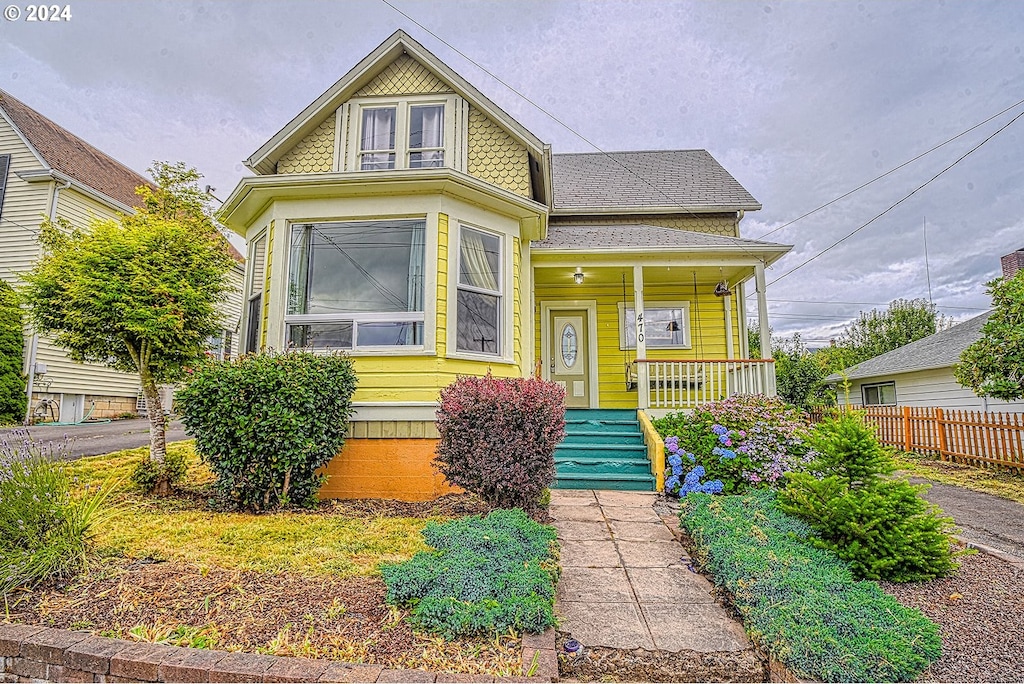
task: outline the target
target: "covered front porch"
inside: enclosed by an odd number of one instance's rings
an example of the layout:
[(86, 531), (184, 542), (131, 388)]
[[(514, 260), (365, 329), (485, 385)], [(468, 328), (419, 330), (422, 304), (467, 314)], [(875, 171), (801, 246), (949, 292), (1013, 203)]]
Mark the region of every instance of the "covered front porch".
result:
[[(775, 394), (774, 364), (771, 360), (765, 294), (765, 267), (773, 254), (713, 255), (591, 252), (554, 255), (534, 249), (531, 266), (534, 285), (535, 358), (539, 359), (541, 375), (566, 387), (566, 407), (577, 409), (642, 409), (654, 417), (671, 411), (686, 410), (739, 393)], [(761, 333), (760, 359), (752, 359), (747, 346), (745, 283), (752, 279), (756, 289), (756, 310)]]

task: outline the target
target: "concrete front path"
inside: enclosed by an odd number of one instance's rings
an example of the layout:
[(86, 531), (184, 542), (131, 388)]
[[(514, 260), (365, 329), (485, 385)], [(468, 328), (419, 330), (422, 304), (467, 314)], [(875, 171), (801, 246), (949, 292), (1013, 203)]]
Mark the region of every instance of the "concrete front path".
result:
[(711, 595), (712, 586), (703, 576), (693, 571), (685, 550), (654, 509), (655, 493), (577, 490), (552, 490), (549, 511), (560, 540), (562, 573), (558, 589), (556, 611), (562, 620), (560, 628), (585, 645), (622, 649), (642, 649), (676, 652), (684, 650), (703, 652), (742, 651), (751, 648), (741, 625), (730, 617)]

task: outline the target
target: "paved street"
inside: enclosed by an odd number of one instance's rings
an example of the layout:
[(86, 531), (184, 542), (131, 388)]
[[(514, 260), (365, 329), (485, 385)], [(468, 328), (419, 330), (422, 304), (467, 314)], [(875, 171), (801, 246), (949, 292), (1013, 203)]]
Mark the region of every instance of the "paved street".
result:
[(952, 517), (960, 530), (959, 535), (964, 539), (989, 546), (1024, 560), (1024, 505), (1004, 498), (951, 485), (941, 484), (914, 477), (909, 480), (915, 484), (926, 483), (933, 485), (923, 497), (941, 508), (947, 515)]
[[(127, 420), (118, 420), (107, 423), (86, 424), (70, 426), (33, 426), (28, 430), (33, 439), (41, 441), (54, 441), (63, 439), (65, 435), (73, 439), (71, 458), (78, 458), (149, 445), (149, 422), (145, 418)], [(169, 426), (167, 436), (168, 442), (188, 439), (180, 421), (172, 421)], [(0, 429), (0, 437), (9, 434), (13, 429)]]

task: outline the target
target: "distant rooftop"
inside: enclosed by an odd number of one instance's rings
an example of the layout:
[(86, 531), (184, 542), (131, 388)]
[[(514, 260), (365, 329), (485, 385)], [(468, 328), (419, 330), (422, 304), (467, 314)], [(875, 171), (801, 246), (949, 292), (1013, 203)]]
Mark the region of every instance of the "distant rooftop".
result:
[(52, 168), (127, 206), (137, 206), (140, 200), (134, 191), (137, 186), (151, 184), (147, 179), (0, 89), (0, 107), (14, 125)]
[(584, 213), (588, 210), (675, 209), (679, 212), (726, 212), (761, 209), (761, 204), (706, 151), (707, 150), (635, 151), (600, 153), (554, 154), (552, 158), (554, 197), (554, 213), (565, 212)]

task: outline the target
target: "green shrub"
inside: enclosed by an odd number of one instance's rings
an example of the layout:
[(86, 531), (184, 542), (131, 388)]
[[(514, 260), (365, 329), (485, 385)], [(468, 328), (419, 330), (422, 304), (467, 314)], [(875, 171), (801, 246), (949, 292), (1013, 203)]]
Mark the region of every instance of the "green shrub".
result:
[(145, 493), (152, 492), (157, 483), (163, 480), (169, 483), (172, 487), (185, 476), (188, 466), (184, 451), (168, 450), (162, 464), (157, 462), (150, 458), (142, 458), (132, 472), (130, 478), (133, 484)]
[(22, 313), (13, 289), (6, 282), (0, 281), (0, 425), (21, 422), (26, 412), (25, 378), (22, 373), (22, 365), (24, 349), (24, 334), (22, 322)]
[(100, 521), (107, 511), (104, 507), (114, 483), (108, 482), (78, 498), (72, 496), (72, 482), (64, 468), (63, 460), (69, 452), (69, 441), (43, 445), (32, 440), (27, 431), (17, 430), (0, 439), (0, 594), (5, 595), (19, 586), (31, 586), (48, 579), (64, 579), (79, 571), (85, 565), (85, 556), (93, 527)]
[(564, 436), (564, 390), (556, 384), (536, 378), (495, 378), (489, 375), (485, 377), (461, 377), (442, 391), (437, 416), (438, 444), (436, 449), (438, 470), (452, 483), (477, 495), (494, 507), (534, 509), (544, 489), (551, 486), (555, 475), (554, 450)]
[(697, 560), (715, 581), (729, 591), (753, 641), (800, 676), (828, 681), (912, 681), (939, 657), (942, 648), (937, 626), (916, 610), (904, 607), (872, 581), (856, 581), (848, 565), (831, 552), (814, 546), (808, 541), (809, 525), (782, 512), (772, 490), (753, 490), (745, 495), (714, 497), (702, 494), (691, 495), (682, 501), (681, 522), (696, 544)]
[(952, 528), (952, 521), (918, 495), (927, 487), (910, 485), (906, 480), (889, 477), (895, 468), (891, 458), (879, 444), (874, 434), (856, 414), (843, 414), (820, 423), (809, 439), (820, 457), (810, 467), (814, 474), (790, 473), (786, 489), (779, 496), (783, 510), (806, 520), (816, 532), (815, 544), (832, 550), (849, 563), (857, 576), (866, 579), (883, 579), (899, 582), (928, 580), (945, 574), (956, 568), (947, 531)]
[(240, 508), (258, 512), (292, 504), (311, 505), (325, 477), (316, 472), (340, 452), (347, 430), (356, 378), (350, 359), (343, 355), (290, 351), (286, 353), (249, 354), (231, 361), (207, 363), (194, 370), (176, 397), (187, 431), (196, 438), (196, 450), (217, 476), (216, 487)]
[(558, 570), (555, 546), (555, 530), (530, 520), (520, 509), (494, 511), (485, 517), (473, 516), (442, 524), (430, 523), (423, 529), (424, 540), (436, 550), (418, 553), (406, 563), (382, 565), (381, 571), (387, 587), (387, 602), (410, 608), (410, 621), (418, 628), (450, 638), (462, 635), (503, 632), (511, 628), (523, 632), (540, 632), (555, 624), (553, 606)]

